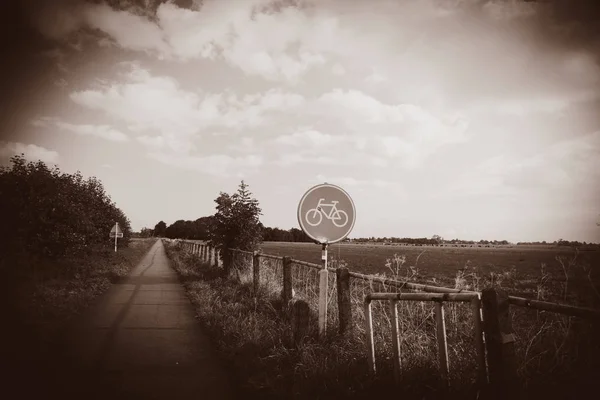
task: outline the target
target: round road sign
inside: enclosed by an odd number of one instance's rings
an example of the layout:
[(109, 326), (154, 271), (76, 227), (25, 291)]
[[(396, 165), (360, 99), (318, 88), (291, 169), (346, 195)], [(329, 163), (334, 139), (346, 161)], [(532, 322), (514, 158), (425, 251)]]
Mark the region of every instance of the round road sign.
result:
[(300, 201), (298, 208), (298, 219), (301, 229), (311, 238), (323, 244), (329, 244), (341, 241), (350, 233), (353, 228), (355, 221), (355, 207), (353, 201), (346, 191), (337, 186), (325, 183), (313, 187), (306, 192)]

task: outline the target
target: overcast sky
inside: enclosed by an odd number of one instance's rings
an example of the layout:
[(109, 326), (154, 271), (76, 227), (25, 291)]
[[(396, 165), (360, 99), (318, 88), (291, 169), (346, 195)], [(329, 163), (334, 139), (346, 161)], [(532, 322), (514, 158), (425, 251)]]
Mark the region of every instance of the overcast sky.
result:
[(14, 152), (60, 165), (61, 170), (99, 177), (113, 200), (128, 215), (135, 229), (213, 214), (219, 191), (232, 193), (243, 178), (263, 209), (262, 223), (287, 229), (298, 226), (295, 210), (305, 190), (326, 181), (344, 187), (355, 200), (357, 219), (351, 237), (371, 236), (432, 237), (525, 241), (565, 239), (600, 242), (600, 185), (600, 22), (592, 1), (370, 0), (316, 0), (312, 1), (218, 0), (164, 2), (153, 0), (105, 1), (33, 1), (3, 2), (0, 131), (0, 155), (4, 163)]

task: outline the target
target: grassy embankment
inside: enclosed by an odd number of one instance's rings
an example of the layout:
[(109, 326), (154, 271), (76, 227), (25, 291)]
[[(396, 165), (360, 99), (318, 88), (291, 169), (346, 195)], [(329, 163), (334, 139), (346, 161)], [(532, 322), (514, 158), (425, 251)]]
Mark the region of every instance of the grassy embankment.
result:
[[(180, 276), (203, 322), (221, 353), (231, 364), (241, 384), (250, 395), (315, 399), (356, 396), (372, 396), (392, 388), (390, 320), (386, 305), (379, 303), (374, 306), (374, 320), (379, 375), (374, 379), (366, 373), (366, 352), (363, 314), (360, 306), (364, 294), (372, 290), (381, 291), (395, 290), (356, 282), (351, 285), (354, 325), (352, 333), (343, 339), (333, 333), (324, 340), (318, 340), (314, 329), (307, 341), (297, 349), (290, 342), (291, 333), (278, 295), (281, 289), (269, 276), (269, 265), (261, 266), (261, 282), (266, 281), (255, 301), (250, 283), (239, 284), (236, 280), (219, 277), (218, 271), (200, 263), (197, 257), (183, 253), (177, 245), (167, 245), (167, 252)], [(600, 351), (594, 341), (594, 327), (571, 318), (532, 311), (514, 309), (513, 320), (517, 334), (518, 371), (531, 396), (554, 395), (546, 398), (557, 398), (571, 394), (571, 384), (591, 384)], [(399, 305), (400, 325), (403, 336), (401, 347), (403, 372), (401, 387), (393, 389), (395, 394), (413, 398), (445, 397), (437, 374), (437, 353), (432, 305), (425, 303), (405, 303)], [(467, 307), (456, 304), (447, 304), (446, 311), (452, 394), (462, 398), (474, 398), (477, 392), (473, 384), (475, 368), (471, 317)], [(500, 274), (480, 276), (471, 271), (454, 271), (453, 287), (478, 290), (495, 282), (512, 291), (521, 284), (514, 269)], [(574, 281), (554, 279), (543, 269), (537, 279), (527, 273), (527, 285), (535, 284), (538, 298), (570, 298), (566, 295), (575, 288)], [(392, 276), (412, 281), (423, 281), (417, 263), (408, 267), (401, 257), (392, 257), (387, 268)], [(294, 272), (294, 287), (298, 295), (311, 303), (313, 310), (317, 294), (316, 277), (306, 274), (300, 277)], [(335, 329), (335, 289), (331, 293), (330, 325)], [(566, 270), (575, 269), (567, 259), (561, 258)]]

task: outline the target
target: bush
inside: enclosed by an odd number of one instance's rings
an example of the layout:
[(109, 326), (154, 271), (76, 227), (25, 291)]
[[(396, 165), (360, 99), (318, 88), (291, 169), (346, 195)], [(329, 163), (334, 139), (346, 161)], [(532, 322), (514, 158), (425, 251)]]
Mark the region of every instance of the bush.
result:
[(3, 222), (0, 227), (0, 233), (3, 238), (0, 250), (6, 258), (23, 256), (23, 255), (53, 259), (69, 255), (84, 254), (91, 246), (112, 244), (108, 233), (117, 221), (123, 233), (123, 238), (119, 240), (122, 245), (127, 245), (131, 236), (130, 222), (125, 215), (111, 200), (105, 192), (101, 182), (95, 176), (85, 180), (80, 172), (69, 174), (60, 171), (57, 166), (50, 168), (42, 161), (26, 162), (23, 155), (11, 157), (12, 166), (0, 168), (0, 215)]

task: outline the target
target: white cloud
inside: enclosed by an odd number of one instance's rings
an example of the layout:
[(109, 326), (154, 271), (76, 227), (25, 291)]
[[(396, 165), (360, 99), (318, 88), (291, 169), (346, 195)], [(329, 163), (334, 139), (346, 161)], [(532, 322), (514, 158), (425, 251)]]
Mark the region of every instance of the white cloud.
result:
[(600, 132), (596, 132), (571, 139), (561, 141), (540, 150), (539, 153), (522, 158), (510, 155), (499, 155), (486, 160), (471, 170), (459, 176), (445, 188), (440, 191), (440, 196), (459, 196), (463, 197), (476, 196), (522, 196), (526, 193), (534, 193), (538, 196), (546, 197), (571, 195), (583, 196), (586, 191), (593, 191), (600, 181)]
[(243, 173), (254, 173), (263, 163), (262, 157), (258, 155), (249, 155), (241, 157), (233, 157), (223, 154), (214, 154), (206, 156), (179, 156), (167, 153), (155, 152), (151, 152), (147, 156), (164, 164), (184, 169), (196, 171), (210, 175), (223, 177), (234, 176), (238, 176)]
[[(336, 89), (321, 96), (315, 103), (311, 113), (330, 119), (334, 123), (342, 126), (346, 134), (335, 138), (337, 144), (343, 142), (352, 146), (345, 151), (360, 152), (367, 152), (376, 157), (388, 157), (400, 159), (407, 167), (416, 167), (446, 144), (463, 142), (467, 139), (465, 135), (469, 125), (468, 119), (462, 114), (447, 114), (437, 115), (421, 107), (411, 104), (388, 105), (357, 90), (344, 91)], [(314, 134), (313, 141), (318, 138)]]
[(337, 76), (343, 75), (347, 72), (346, 71), (344, 67), (339, 63), (336, 63), (336, 64), (332, 66), (331, 70), (334, 75), (339, 75)]
[(128, 136), (120, 131), (113, 128), (107, 125), (75, 124), (68, 123), (52, 117), (42, 117), (33, 120), (31, 123), (35, 126), (44, 128), (55, 127), (59, 129), (69, 131), (82, 136), (92, 136), (115, 142), (125, 142), (129, 140)]
[(146, 70), (141, 68), (135, 63), (126, 75), (128, 83), (103, 83), (99, 89), (92, 89), (71, 93), (71, 100), (92, 110), (104, 111), (108, 116), (128, 123), (129, 129), (139, 132), (146, 130), (156, 130), (164, 134), (177, 135), (181, 141), (190, 137), (210, 126), (240, 129), (259, 126), (269, 122), (267, 112), (279, 112), (293, 109), (303, 104), (304, 97), (277, 89), (272, 89), (262, 93), (240, 97), (230, 92), (219, 94), (201, 93), (184, 90), (174, 78), (165, 76), (153, 76)]
[(187, 154), (197, 149), (196, 145), (185, 137), (183, 138), (179, 137), (175, 134), (170, 133), (168, 134), (163, 134), (156, 136), (141, 135), (137, 137), (138, 141), (151, 149), (169, 150), (170, 151), (179, 154)]
[(333, 184), (337, 184), (345, 186), (358, 186), (369, 187), (386, 188), (397, 187), (399, 186), (397, 182), (393, 182), (380, 179), (357, 179), (353, 177), (345, 176), (327, 176), (320, 174), (317, 175), (315, 180), (312, 180), (313, 183), (321, 182), (327, 182)]
[(126, 11), (118, 11), (105, 4), (91, 5), (83, 9), (83, 17), (90, 28), (101, 30), (112, 37), (118, 44), (125, 48), (140, 51), (153, 51), (164, 56), (168, 56), (170, 52), (169, 47), (164, 39), (164, 35), (159, 26), (142, 16), (135, 15)]
[(24, 154), (25, 159), (29, 161), (36, 161), (40, 160), (48, 164), (58, 164), (59, 156), (58, 152), (39, 146), (32, 144), (26, 144), (18, 142), (10, 142), (2, 141), (0, 144), (0, 156), (5, 160), (15, 155)]
[(376, 84), (384, 82), (388, 80), (386, 77), (374, 71), (366, 78), (367, 83)]
[(278, 136), (275, 140), (275, 142), (281, 144), (306, 148), (307, 147), (316, 147), (327, 146), (343, 140), (345, 138), (338, 136), (334, 136), (311, 129), (301, 130), (290, 135), (286, 135)]
[(469, 112), (473, 114), (478, 113), (495, 114), (507, 116), (530, 117), (536, 114), (555, 114), (560, 113), (577, 103), (584, 103), (600, 99), (600, 94), (595, 90), (585, 89), (570, 93), (566, 93), (529, 98), (525, 97), (517, 99), (497, 100), (483, 100), (478, 104), (470, 108)]

